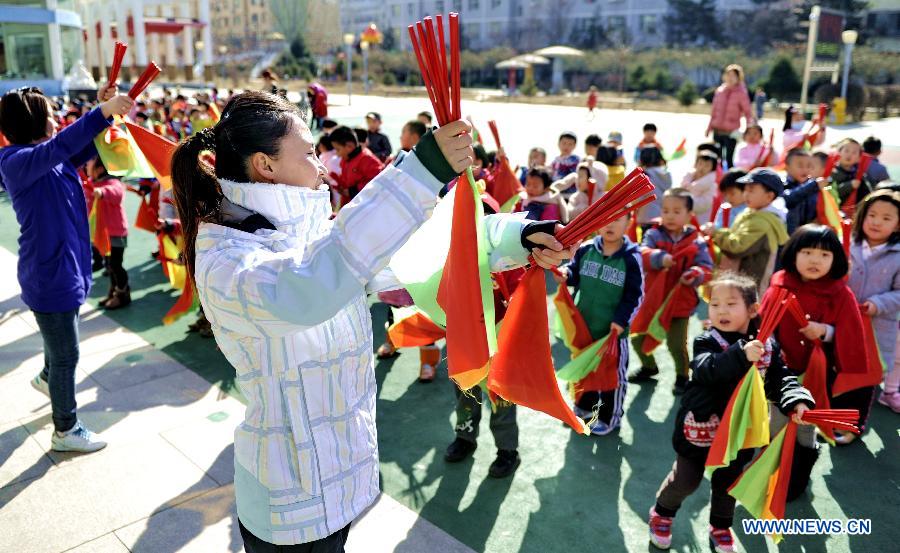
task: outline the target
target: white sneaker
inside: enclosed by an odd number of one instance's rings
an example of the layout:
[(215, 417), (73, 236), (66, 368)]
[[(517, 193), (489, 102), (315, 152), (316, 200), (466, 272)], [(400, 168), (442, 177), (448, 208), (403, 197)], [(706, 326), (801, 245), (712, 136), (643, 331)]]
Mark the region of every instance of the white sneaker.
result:
[(83, 423), (79, 420), (72, 429), (63, 434), (54, 431), (51, 440), (51, 449), (54, 451), (65, 451), (89, 453), (97, 451), (106, 447), (107, 443), (99, 439), (99, 437), (84, 427)]
[(49, 385), (48, 381), (44, 380), (40, 372), (31, 381), (31, 386), (36, 390), (43, 394), (49, 398), (50, 396)]

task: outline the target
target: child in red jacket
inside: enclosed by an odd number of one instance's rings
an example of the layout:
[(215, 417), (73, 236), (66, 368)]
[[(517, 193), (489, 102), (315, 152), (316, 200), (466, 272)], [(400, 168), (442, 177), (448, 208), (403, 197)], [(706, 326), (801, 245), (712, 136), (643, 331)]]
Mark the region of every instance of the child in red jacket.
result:
[(128, 225), (124, 204), (125, 186), (119, 179), (109, 174), (101, 159), (97, 157), (87, 162), (86, 171), (91, 182), (92, 196), (89, 202), (89, 212), (93, 205), (97, 201), (98, 218), (103, 222), (104, 229), (109, 238), (110, 249), (106, 259), (110, 280), (110, 288), (107, 297), (99, 302), (107, 311), (127, 306), (131, 301), (128, 275), (123, 266), (124, 251), (127, 245)]
[(350, 202), (363, 188), (369, 182), (383, 170), (383, 164), (369, 149), (359, 144), (358, 138), (353, 130), (345, 126), (340, 126), (331, 132), (330, 136), (334, 150), (341, 159), (341, 171), (339, 175), (332, 171), (331, 176), (336, 182), (338, 191), (341, 195), (341, 207)]

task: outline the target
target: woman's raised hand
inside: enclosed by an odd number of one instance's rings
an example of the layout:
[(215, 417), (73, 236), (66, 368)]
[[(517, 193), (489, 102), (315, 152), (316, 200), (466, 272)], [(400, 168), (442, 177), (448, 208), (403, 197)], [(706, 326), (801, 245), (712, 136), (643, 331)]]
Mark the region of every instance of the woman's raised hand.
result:
[(473, 142), (471, 134), (472, 128), (470, 124), (465, 121), (459, 120), (447, 124), (434, 131), (434, 137), (443, 155), (456, 173), (460, 174), (474, 163), (475, 154), (472, 146)]
[(128, 113), (134, 105), (135, 101), (127, 95), (114, 95), (109, 99), (101, 103), (100, 106), (102, 112), (105, 118), (115, 115), (124, 115)]

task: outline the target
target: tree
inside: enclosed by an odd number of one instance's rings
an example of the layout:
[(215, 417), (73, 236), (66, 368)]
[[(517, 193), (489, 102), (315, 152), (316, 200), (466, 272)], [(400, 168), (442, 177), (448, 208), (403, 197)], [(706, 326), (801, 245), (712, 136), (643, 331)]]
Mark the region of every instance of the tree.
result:
[(637, 65), (629, 74), (627, 80), (627, 85), (629, 89), (637, 91), (643, 91), (646, 87), (646, 71), (643, 65)]
[(384, 50), (388, 51), (392, 51), (396, 49), (395, 30), (389, 27), (383, 31), (383, 39), (380, 47)]
[(664, 69), (657, 69), (654, 74), (652, 80), (652, 88), (659, 92), (667, 93), (672, 91), (674, 89), (674, 85), (672, 77), (668, 70)]
[(696, 101), (698, 92), (694, 82), (688, 79), (683, 82), (676, 94), (676, 98), (681, 105), (686, 107), (691, 105)]
[(721, 43), (721, 19), (716, 11), (716, 0), (668, 0), (669, 10), (665, 17), (666, 33), (666, 40), (670, 46), (679, 45), (713, 45)]
[(779, 57), (771, 68), (765, 86), (766, 93), (771, 97), (780, 99), (793, 98), (799, 95), (802, 84), (799, 77), (793, 67), (789, 58), (785, 57)]

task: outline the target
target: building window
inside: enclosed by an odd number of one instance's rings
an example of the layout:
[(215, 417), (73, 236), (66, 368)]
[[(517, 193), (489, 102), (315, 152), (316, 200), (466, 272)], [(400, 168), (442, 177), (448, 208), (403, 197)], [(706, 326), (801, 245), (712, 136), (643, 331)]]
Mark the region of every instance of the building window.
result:
[(626, 18), (623, 16), (610, 16), (608, 19), (608, 30), (612, 32), (624, 32), (626, 25)]
[(401, 7), (399, 4), (395, 4), (391, 6), (391, 14), (393, 18), (399, 18), (401, 13)]
[(640, 15), (640, 28), (643, 33), (650, 34), (656, 34), (657, 30), (657, 15)]
[(453, 0), (452, 4), (453, 6), (453, 10), (458, 13), (462, 10), (462, 0)]
[(503, 30), (503, 24), (498, 21), (494, 21), (489, 23), (489, 31), (491, 39), (496, 39), (502, 34)]
[(443, 0), (437, 0), (435, 3), (435, 9), (437, 13), (439, 13), (443, 14), (444, 10), (444, 4)]
[(468, 0), (468, 9), (471, 10), (478, 10), (480, 6), (479, 5), (479, 0)]
[(470, 42), (476, 42), (480, 40), (481, 30), (481, 22), (476, 22), (474, 23), (469, 23), (462, 27), (467, 35)]
[(413, 17), (415, 12), (415, 7), (414, 3), (409, 3), (407, 7), (408, 8), (407, 10), (408, 16)]
[(502, 0), (491, 0), (490, 6), (491, 4), (491, 9), (496, 9), (500, 7), (502, 3)]
[(251, 17), (251, 20), (253, 24), (257, 24), (259, 19), (257, 14), (253, 14)]
[(0, 39), (5, 55), (0, 60), (0, 74), (6, 78), (21, 79), (38, 79), (50, 77), (50, 61), (47, 25), (36, 25), (12, 23), (4, 23), (0, 28)]

